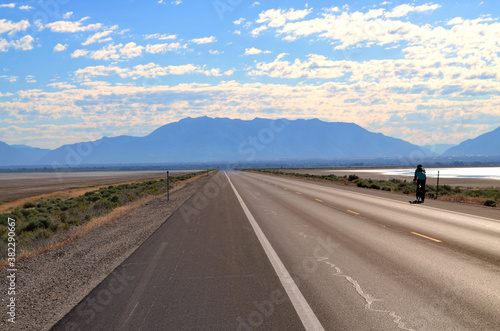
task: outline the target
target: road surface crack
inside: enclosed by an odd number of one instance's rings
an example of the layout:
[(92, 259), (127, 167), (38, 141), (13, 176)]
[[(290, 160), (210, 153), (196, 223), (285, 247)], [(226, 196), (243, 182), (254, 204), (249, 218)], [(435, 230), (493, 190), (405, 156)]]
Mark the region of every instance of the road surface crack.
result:
[(410, 331), (415, 331), (414, 329), (407, 327), (405, 323), (401, 320), (403, 319), (401, 316), (397, 315), (395, 311), (386, 310), (373, 308), (372, 306), (375, 302), (379, 302), (384, 301), (374, 297), (368, 293), (363, 290), (361, 286), (356, 280), (349, 276), (344, 274), (340, 268), (331, 262), (330, 262), (328, 257), (320, 257), (316, 259), (320, 262), (324, 263), (330, 267), (335, 270), (334, 276), (343, 278), (349, 282), (360, 296), (365, 300), (365, 309), (375, 312), (386, 314), (390, 316), (392, 320), (400, 329)]

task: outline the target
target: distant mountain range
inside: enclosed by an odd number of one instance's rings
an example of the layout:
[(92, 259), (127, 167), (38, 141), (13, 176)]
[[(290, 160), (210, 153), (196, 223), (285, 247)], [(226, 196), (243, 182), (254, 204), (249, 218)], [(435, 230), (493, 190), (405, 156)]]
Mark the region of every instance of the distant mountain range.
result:
[(473, 139), (466, 140), (458, 145), (450, 148), (445, 151), (442, 155), (445, 156), (481, 156), (500, 155), (500, 127), (492, 131), (479, 136)]
[[(188, 118), (162, 126), (145, 137), (120, 136), (111, 138), (105, 137), (96, 141), (71, 144), (52, 150), (37, 149), (26, 146), (10, 146), (0, 141), (0, 166), (21, 165), (36, 165), (65, 166), (125, 164), (179, 163), (198, 162), (238, 162), (262, 160), (301, 159), (377, 158), (405, 158), (417, 155), (437, 156), (428, 149), (411, 144), (403, 140), (368, 131), (353, 123), (340, 123), (324, 122), (317, 119), (307, 120), (273, 120), (257, 118), (251, 121), (223, 118), (198, 117), (200, 118)], [(483, 146), (489, 146), (490, 155), (500, 155), (500, 128), (489, 134), (495, 135), (484, 138), (479, 137)], [(468, 149), (474, 150), (474, 139), (451, 148), (444, 153), (462, 153), (462, 145), (466, 143)]]

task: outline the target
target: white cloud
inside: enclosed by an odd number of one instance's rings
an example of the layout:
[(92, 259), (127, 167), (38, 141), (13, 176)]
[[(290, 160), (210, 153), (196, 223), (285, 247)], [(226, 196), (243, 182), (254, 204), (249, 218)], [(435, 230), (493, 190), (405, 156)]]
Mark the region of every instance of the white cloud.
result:
[(154, 34), (149, 34), (144, 36), (144, 39), (147, 40), (151, 39), (166, 40), (173, 40), (177, 39), (177, 35), (167, 34), (161, 34), (158, 33)]
[(35, 83), (37, 82), (35, 78), (35, 76), (31, 75), (27, 75), (25, 78), (26, 82), (29, 83)]
[(254, 2), (251, 6), (251, 7), (255, 7), (261, 4), (259, 3), (261, 2)]
[(245, 50), (245, 53), (242, 55), (257, 55), (262, 53), (263, 51), (254, 47), (250, 48), (246, 48)]
[(302, 19), (311, 13), (312, 8), (301, 10), (290, 9), (287, 11), (280, 9), (270, 9), (259, 14), (259, 17), (256, 21), (256, 23), (265, 24), (255, 29), (251, 32), (253, 36), (257, 36), (261, 32), (269, 28), (275, 28), (280, 27), (284, 25), (289, 21), (294, 21)]
[(85, 46), (96, 42), (102, 43), (103, 42), (107, 42), (112, 40), (111, 38), (101, 39), (108, 36), (114, 32), (111, 30), (108, 30), (104, 31), (98, 32), (91, 36), (84, 42), (81, 44)]
[(7, 4), (0, 4), (0, 8), (15, 8), (16, 4), (14, 3), (11, 3)]
[(80, 69), (75, 72), (75, 76), (81, 80), (88, 80), (93, 77), (98, 76), (105, 76), (118, 75), (122, 78), (130, 78), (137, 79), (142, 77), (147, 78), (153, 78), (170, 75), (202, 74), (208, 76), (222, 76), (223, 74), (229, 76), (233, 74), (234, 70), (229, 70), (223, 73), (217, 68), (208, 69), (204, 66), (192, 64), (162, 66), (152, 62), (147, 64), (134, 66), (133, 68), (123, 68), (116, 66), (93, 66)]
[(0, 39), (0, 52), (7, 52), (12, 47), (18, 50), (26, 51), (31, 50), (34, 48), (33, 43), (35, 40), (32, 36), (28, 35), (27, 35), (25, 36), (24, 36), (18, 40), (7, 41), (6, 39)]
[(133, 42), (130, 42), (124, 45), (122, 44), (115, 45), (111, 44), (99, 50), (91, 51), (79, 49), (74, 51), (71, 55), (72, 58), (85, 57), (97, 60), (112, 61), (126, 60), (141, 56), (143, 51), (145, 50), (145, 46), (140, 46)]
[(191, 39), (190, 41), (197, 44), (204, 44), (217, 42), (216, 38), (213, 36), (209, 37), (199, 38)]
[(18, 77), (16, 76), (0, 75), (0, 78), (2, 78), (7, 80), (12, 83), (17, 81)]
[(47, 86), (52, 87), (56, 89), (64, 90), (71, 89), (75, 89), (76, 87), (77, 86), (64, 82), (55, 82), (57, 83), (53, 83), (47, 84)]
[(34, 9), (34, 7), (27, 5), (23, 5), (19, 7), (20, 10), (24, 10), (28, 11), (32, 9)]
[(56, 45), (53, 50), (54, 52), (58, 52), (65, 51), (67, 49), (68, 45), (66, 44), (62, 45), (64, 44), (59, 43), (57, 44)]
[(92, 66), (81, 69), (79, 69), (75, 72), (75, 76), (79, 79), (89, 80), (92, 77), (98, 76), (102, 76), (119, 75), (123, 78), (128, 77), (127, 71), (129, 70), (115, 66), (104, 66)]
[(385, 17), (392, 18), (396, 18), (405, 16), (412, 12), (417, 12), (421, 13), (422, 12), (433, 11), (441, 7), (440, 5), (436, 4), (429, 4), (425, 4), (420, 6), (414, 6), (406, 4), (403, 4), (396, 7), (389, 13), (385, 13)]
[(9, 20), (4, 19), (0, 19), (0, 34), (2, 34), (8, 32), (8, 36), (9, 34), (11, 36), (21, 31), (25, 31), (26, 30), (30, 27), (30, 23), (26, 20), (24, 20), (17, 22), (13, 22)]
[(464, 19), (461, 17), (456, 17), (452, 19), (447, 22), (447, 25), (451, 25), (462, 24), (464, 23)]
[(182, 45), (176, 42), (174, 43), (152, 44), (148, 44), (146, 47), (146, 52), (149, 53), (154, 54), (170, 52), (176, 52), (182, 49), (186, 49), (188, 45)]
[(219, 55), (224, 53), (224, 51), (214, 50), (209, 50), (209, 53), (213, 55)]
[(242, 24), (245, 20), (245, 18), (241, 18), (233, 22), (233, 24), (238, 25)]
[(72, 17), (71, 16), (74, 14), (71, 10), (70, 12), (65, 13), (63, 16), (64, 19), (68, 19)]
[(76, 50), (71, 54), (71, 58), (77, 58), (87, 56), (89, 53), (89, 51), (85, 50), (78, 49)]
[(90, 18), (86, 17), (78, 21), (58, 21), (51, 23), (45, 25), (45, 28), (49, 28), (52, 32), (63, 33), (72, 33), (98, 30), (103, 27), (101, 23), (91, 24), (84, 26), (83, 22)]
[(133, 42), (128, 42), (121, 50), (120, 48), (120, 53), (127, 59), (129, 59), (137, 57), (142, 55), (142, 51), (146, 48), (137, 44)]

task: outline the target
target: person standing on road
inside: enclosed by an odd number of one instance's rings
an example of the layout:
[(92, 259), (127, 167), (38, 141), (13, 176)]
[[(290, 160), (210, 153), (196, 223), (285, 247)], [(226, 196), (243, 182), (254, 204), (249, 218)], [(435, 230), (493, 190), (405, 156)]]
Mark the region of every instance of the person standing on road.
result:
[(418, 200), (420, 191), (423, 192), (422, 197), (421, 195), (421, 200), (422, 204), (424, 202), (425, 194), (426, 174), (425, 170), (420, 163), (415, 171), (413, 182), (416, 183), (417, 187), (416, 194), (417, 202)]

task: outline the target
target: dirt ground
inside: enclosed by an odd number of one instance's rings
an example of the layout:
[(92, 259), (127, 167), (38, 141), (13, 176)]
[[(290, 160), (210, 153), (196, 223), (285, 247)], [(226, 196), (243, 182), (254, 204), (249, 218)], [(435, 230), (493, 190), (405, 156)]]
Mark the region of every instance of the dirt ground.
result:
[(120, 264), (188, 199), (211, 180), (213, 173), (176, 183), (170, 195), (170, 201), (167, 201), (165, 195), (158, 197), (148, 197), (138, 203), (136, 209), (126, 211), (118, 216), (100, 224), (75, 240), (63, 246), (46, 252), (33, 258), (29, 258), (16, 262), (16, 324), (7, 322), (7, 290), (5, 281), (8, 274), (6, 269), (0, 271), (1, 309), (0, 330), (48, 330)]

